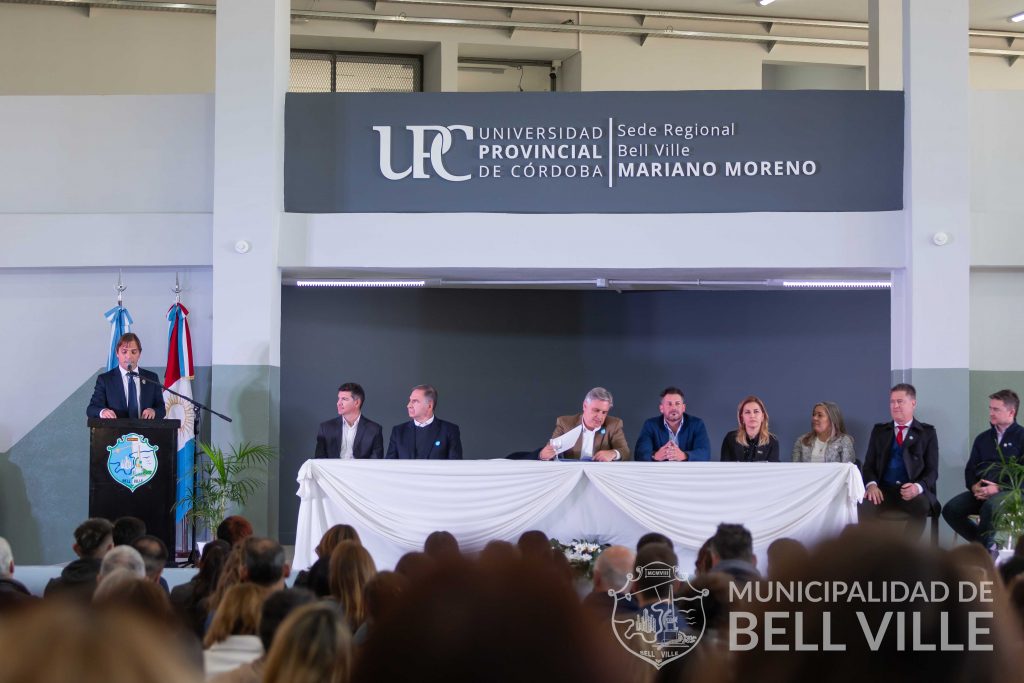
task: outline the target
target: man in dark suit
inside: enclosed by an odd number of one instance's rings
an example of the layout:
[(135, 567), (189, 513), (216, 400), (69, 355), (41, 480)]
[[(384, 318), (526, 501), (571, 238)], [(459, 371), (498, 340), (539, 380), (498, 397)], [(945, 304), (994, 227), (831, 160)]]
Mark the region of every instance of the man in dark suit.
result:
[(936, 493), (939, 457), (937, 435), (934, 427), (914, 419), (916, 404), (916, 390), (911, 384), (899, 383), (890, 389), (890, 410), (893, 420), (875, 425), (870, 436), (862, 472), (866, 488), (865, 498), (860, 507), (860, 516), (869, 520), (886, 510), (899, 510), (908, 517), (906, 529), (907, 535), (915, 539), (919, 537), (929, 515), (939, 509)]
[(583, 402), (582, 413), (558, 417), (551, 439), (539, 452), (539, 460), (553, 460), (557, 455), (565, 459), (603, 461), (630, 460), (630, 453), (624, 432), (622, 420), (608, 415), (613, 403), (612, 393), (602, 387), (595, 387), (588, 392)]
[(317, 434), (314, 458), (364, 459), (369, 458), (383, 458), (382, 426), (360, 414), (365, 398), (364, 390), (358, 383), (344, 383), (338, 387), (337, 413), (338, 417), (321, 423)]
[[(965, 470), (965, 485), (967, 490), (959, 494), (946, 503), (942, 511), (943, 517), (952, 528), (967, 541), (977, 541), (991, 548), (994, 544), (994, 516), (1007, 492), (1000, 489), (1002, 460), (1022, 462), (1024, 458), (1024, 428), (1015, 421), (1020, 401), (1019, 396), (1011, 390), (1004, 389), (989, 396), (989, 421), (992, 427), (976, 436)], [(979, 515), (980, 519), (977, 525), (968, 518), (972, 515)]]
[(462, 447), (459, 426), (435, 417), (434, 413), (437, 401), (437, 390), (429, 385), (420, 385), (413, 388), (407, 406), (407, 410), (411, 420), (396, 426), (392, 429), (386, 459), (462, 459)]
[(634, 456), (637, 461), (710, 461), (710, 443), (705, 425), (700, 418), (686, 414), (685, 399), (682, 390), (676, 387), (669, 387), (662, 391), (659, 406), (660, 416), (651, 418), (645, 421), (634, 451)]
[(130, 332), (122, 335), (118, 342), (116, 351), (119, 367), (98, 375), (92, 398), (87, 408), (87, 416), (93, 418), (125, 418), (164, 419), (165, 408), (160, 381), (156, 374), (138, 367), (142, 349), (138, 336)]

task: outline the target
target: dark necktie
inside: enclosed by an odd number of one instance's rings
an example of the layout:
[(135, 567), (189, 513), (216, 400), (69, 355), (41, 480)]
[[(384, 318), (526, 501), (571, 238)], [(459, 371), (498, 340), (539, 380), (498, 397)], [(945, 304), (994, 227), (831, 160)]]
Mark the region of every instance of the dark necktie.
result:
[(137, 390), (134, 377), (137, 373), (131, 372), (128, 373), (128, 417), (137, 419), (139, 416)]

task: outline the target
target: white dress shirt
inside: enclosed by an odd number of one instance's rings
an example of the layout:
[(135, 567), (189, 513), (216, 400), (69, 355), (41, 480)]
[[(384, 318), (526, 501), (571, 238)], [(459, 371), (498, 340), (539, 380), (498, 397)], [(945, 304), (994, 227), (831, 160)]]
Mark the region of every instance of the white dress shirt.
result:
[(356, 437), (357, 429), (361, 416), (360, 414), (351, 425), (342, 417), (342, 438), (340, 450), (340, 459), (354, 459), (353, 451), (354, 441)]

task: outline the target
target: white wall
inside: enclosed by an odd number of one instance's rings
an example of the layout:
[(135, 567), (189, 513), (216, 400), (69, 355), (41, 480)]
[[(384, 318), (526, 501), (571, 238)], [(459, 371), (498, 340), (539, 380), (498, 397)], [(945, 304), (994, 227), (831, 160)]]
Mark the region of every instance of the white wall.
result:
[[(116, 304), (117, 269), (91, 269), (38, 269), (27, 271), (0, 270), (0, 319), (6, 320), (6, 332), (0, 345), (0, 405), (0, 453), (8, 449), (105, 365), (111, 328), (102, 315)], [(166, 362), (167, 310), (174, 302), (174, 269), (146, 268), (125, 271), (124, 303), (135, 320), (134, 330), (143, 342), (142, 366), (165, 368)], [(209, 268), (181, 269), (182, 301), (189, 310), (195, 366), (210, 366), (211, 306), (211, 274)], [(80, 410), (84, 424), (85, 405)]]
[(976, 267), (1024, 267), (1024, 162), (1024, 139), (1021, 135), (1021, 125), (1024, 120), (1024, 91), (973, 91), (970, 99), (971, 200), (972, 222), (972, 265)]

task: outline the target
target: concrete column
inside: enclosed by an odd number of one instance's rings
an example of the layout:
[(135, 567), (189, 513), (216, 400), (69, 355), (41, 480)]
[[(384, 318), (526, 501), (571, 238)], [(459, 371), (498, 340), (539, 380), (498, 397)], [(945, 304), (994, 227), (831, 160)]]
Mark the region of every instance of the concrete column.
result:
[(451, 42), (440, 42), (424, 53), (424, 92), (458, 92), (458, 44)]
[(903, 90), (902, 33), (902, 0), (869, 0), (869, 45), (868, 90)]
[[(283, 203), (284, 101), (288, 85), (290, 25), (288, 0), (218, 0), (216, 24), (215, 162), (214, 166), (212, 396), (213, 407), (235, 418), (230, 424), (215, 418), (212, 422), (212, 441), (224, 449), (245, 441), (268, 444), (276, 448), (279, 442), (280, 286), (278, 251)], [(277, 467), (267, 472), (268, 485), (242, 512), (252, 520), (259, 533), (277, 535)]]
[(892, 297), (892, 352), (894, 380), (907, 380), (917, 385), (919, 418), (937, 427), (940, 445), (939, 499), (944, 502), (963, 488), (962, 473), (969, 449), (969, 325), (970, 249), (968, 95), (968, 0), (903, 0), (903, 70), (906, 95), (905, 136), (905, 229), (902, 241), (894, 240), (893, 249), (905, 248), (907, 268), (894, 274)]

